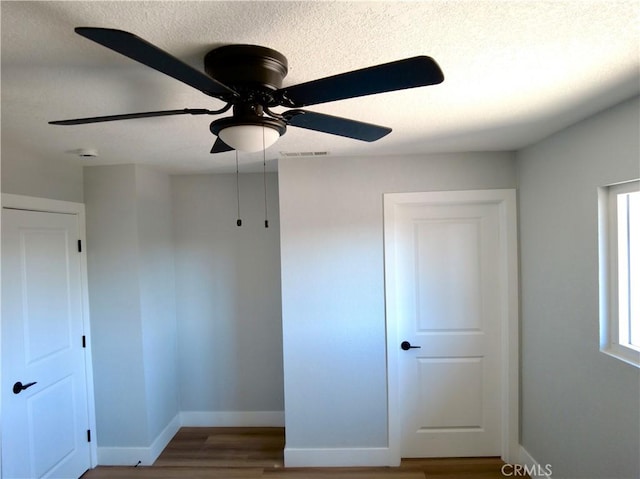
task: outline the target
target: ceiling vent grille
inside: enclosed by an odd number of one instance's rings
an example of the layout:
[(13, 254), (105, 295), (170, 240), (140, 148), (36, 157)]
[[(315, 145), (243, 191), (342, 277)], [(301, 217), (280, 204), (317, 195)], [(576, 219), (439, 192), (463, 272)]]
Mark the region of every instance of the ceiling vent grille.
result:
[(324, 156), (328, 156), (330, 153), (327, 151), (302, 152), (287, 152), (281, 151), (280, 154), (283, 157), (307, 157)]

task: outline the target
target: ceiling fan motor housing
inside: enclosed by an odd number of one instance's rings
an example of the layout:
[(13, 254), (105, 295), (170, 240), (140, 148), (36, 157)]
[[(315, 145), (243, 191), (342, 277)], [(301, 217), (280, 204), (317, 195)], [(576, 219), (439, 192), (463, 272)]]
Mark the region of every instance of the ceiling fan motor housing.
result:
[(288, 63), (286, 58), (275, 50), (260, 46), (252, 45), (228, 45), (213, 49), (205, 56), (204, 63), (206, 73), (216, 80), (230, 87), (240, 93), (245, 101), (255, 101), (264, 106), (274, 106), (278, 103), (273, 93), (282, 87), (282, 82), (288, 71)]

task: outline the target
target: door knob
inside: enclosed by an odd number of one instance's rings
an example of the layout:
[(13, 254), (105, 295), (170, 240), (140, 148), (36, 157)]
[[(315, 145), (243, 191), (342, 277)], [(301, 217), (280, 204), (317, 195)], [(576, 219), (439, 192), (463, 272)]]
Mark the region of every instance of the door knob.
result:
[(14, 394), (18, 394), (22, 391), (38, 383), (34, 382), (28, 383), (24, 385), (20, 382), (16, 382), (13, 386), (13, 392)]
[(402, 350), (404, 350), (406, 351), (410, 349), (418, 349), (422, 347), (420, 346), (413, 346), (407, 341), (403, 341), (400, 346)]

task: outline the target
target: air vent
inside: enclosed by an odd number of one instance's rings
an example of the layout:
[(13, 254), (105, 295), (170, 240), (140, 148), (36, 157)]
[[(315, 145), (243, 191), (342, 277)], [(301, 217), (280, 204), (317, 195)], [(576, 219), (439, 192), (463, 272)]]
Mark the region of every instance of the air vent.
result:
[(281, 151), (280, 154), (283, 157), (307, 157), (324, 156), (328, 156), (330, 153), (327, 151), (304, 152), (287, 152)]
[(79, 148), (73, 150), (65, 151), (65, 153), (72, 154), (77, 156), (81, 158), (95, 158), (99, 156), (97, 149)]

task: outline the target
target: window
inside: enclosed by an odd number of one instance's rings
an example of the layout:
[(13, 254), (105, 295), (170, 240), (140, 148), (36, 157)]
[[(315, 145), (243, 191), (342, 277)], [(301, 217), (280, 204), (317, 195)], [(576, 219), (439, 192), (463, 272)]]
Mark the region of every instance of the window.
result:
[(601, 333), (600, 344), (602, 351), (640, 368), (640, 181), (633, 181), (603, 188), (599, 190), (600, 260), (600, 329)]

